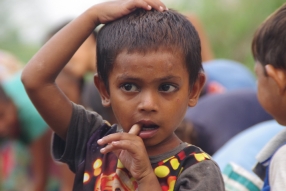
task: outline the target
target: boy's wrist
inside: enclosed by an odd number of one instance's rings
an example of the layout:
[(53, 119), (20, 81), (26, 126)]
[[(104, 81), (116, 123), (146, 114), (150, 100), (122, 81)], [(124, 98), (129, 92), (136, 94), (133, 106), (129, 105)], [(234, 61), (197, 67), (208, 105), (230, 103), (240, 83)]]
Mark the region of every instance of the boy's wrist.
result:
[(153, 170), (149, 173), (149, 174), (143, 177), (139, 180), (137, 181), (138, 185), (138, 189), (139, 191), (142, 190), (147, 190), (147, 189), (155, 191), (159, 190), (161, 191), (161, 187), (155, 174)]
[(99, 19), (98, 13), (99, 13), (97, 9), (97, 5), (95, 5), (91, 7), (84, 12), (84, 15), (88, 17), (88, 19), (89, 19), (93, 22), (94, 26), (95, 27), (96, 27), (101, 24), (102, 24)]

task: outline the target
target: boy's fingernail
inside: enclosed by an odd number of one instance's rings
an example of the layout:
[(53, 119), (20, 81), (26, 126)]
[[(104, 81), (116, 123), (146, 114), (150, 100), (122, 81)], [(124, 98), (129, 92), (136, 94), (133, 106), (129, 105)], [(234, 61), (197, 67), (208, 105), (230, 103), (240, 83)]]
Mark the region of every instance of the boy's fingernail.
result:
[(166, 6), (166, 9), (164, 10), (169, 10)]
[(160, 11), (164, 11), (164, 8), (161, 6), (159, 7)]
[(102, 139), (100, 139), (96, 142), (99, 143), (103, 142), (102, 141)]
[(103, 148), (99, 150), (101, 151), (99, 152), (103, 152), (107, 149)]
[(151, 10), (153, 8), (149, 5), (148, 4), (148, 9)]

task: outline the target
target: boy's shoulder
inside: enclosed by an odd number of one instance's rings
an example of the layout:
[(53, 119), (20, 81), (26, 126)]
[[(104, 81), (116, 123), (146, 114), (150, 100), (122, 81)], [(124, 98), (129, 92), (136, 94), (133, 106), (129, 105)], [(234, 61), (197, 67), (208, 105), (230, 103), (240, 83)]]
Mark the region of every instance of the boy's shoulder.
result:
[[(206, 160), (211, 160), (211, 157), (206, 153), (200, 149), (200, 148), (190, 144), (184, 143), (183, 143), (172, 151), (169, 152), (162, 155), (161, 156), (161, 161), (159, 156), (158, 158), (157, 156), (157, 162), (155, 157), (151, 158), (150, 159), (155, 173), (158, 177), (162, 176), (163, 172), (171, 172), (175, 173), (174, 176), (179, 176), (182, 172), (184, 170), (191, 166)], [(171, 153), (175, 151), (177, 151), (177, 153), (173, 155)]]
[[(177, 190), (184, 189), (188, 190), (195, 187), (199, 190), (205, 190), (209, 188), (213, 190), (224, 190), (224, 186), (221, 174), (219, 169), (215, 162), (211, 158), (208, 154), (201, 150), (200, 148), (193, 145), (187, 144), (186, 146), (174, 155), (164, 160), (162, 160), (156, 163), (152, 163), (152, 165), (154, 172), (158, 179), (160, 183), (163, 190)], [(168, 185), (167, 189), (164, 188)]]

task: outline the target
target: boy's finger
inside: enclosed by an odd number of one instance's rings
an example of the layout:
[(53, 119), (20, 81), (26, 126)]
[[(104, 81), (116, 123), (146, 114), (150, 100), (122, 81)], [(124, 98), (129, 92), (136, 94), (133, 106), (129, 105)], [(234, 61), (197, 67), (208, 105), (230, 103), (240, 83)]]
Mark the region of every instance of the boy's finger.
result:
[(127, 2), (128, 8), (130, 11), (133, 11), (137, 8), (142, 8), (147, 10), (151, 10), (152, 8), (146, 1), (140, 0), (132, 0), (134, 1), (129, 1)]
[(160, 1), (148, 0), (147, 3), (151, 6), (153, 6), (151, 7), (157, 10), (160, 11), (168, 10), (164, 3)]
[(138, 135), (141, 129), (140, 125), (138, 124), (134, 124), (131, 128), (128, 133), (131, 134)]
[(160, 1), (156, 0), (158, 1), (150, 0), (136, 0), (132, 1), (129, 1), (130, 4), (128, 5), (130, 6), (129, 9), (133, 11), (136, 8), (142, 8), (147, 10), (151, 10), (153, 8), (159, 11), (162, 11), (167, 10), (166, 6)]

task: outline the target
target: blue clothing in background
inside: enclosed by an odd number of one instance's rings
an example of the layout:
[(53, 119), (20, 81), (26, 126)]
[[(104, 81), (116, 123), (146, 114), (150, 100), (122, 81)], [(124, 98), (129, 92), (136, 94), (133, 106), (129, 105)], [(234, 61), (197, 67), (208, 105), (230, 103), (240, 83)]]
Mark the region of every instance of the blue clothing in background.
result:
[(185, 119), (193, 124), (194, 129), (197, 134), (197, 142), (194, 144), (200, 147), (206, 152), (212, 155), (230, 139), (237, 134), (242, 131), (258, 123), (269, 120), (274, 119), (267, 113), (266, 113), (259, 103), (256, 94), (256, 90), (248, 89), (241, 89), (239, 90), (231, 91), (220, 94), (212, 94), (203, 96), (199, 99), (198, 104), (194, 107), (188, 109), (186, 114)]
[(26, 144), (28, 144), (33, 141), (35, 140), (45, 133), (48, 128), (48, 126), (38, 112), (30, 100), (21, 81), (21, 73), (17, 73), (16, 75), (3, 82), (2, 86), (5, 92), (12, 100), (16, 106), (18, 110), (18, 116), (20, 120), (21, 131), (20, 140)]
[(215, 59), (217, 60), (213, 60), (205, 62), (204, 61), (203, 67), (206, 74), (207, 78), (204, 90), (207, 94), (213, 92), (209, 92), (214, 81), (217, 84), (221, 85), (225, 90), (226, 91), (234, 90), (244, 88), (256, 89), (256, 79), (252, 72), (245, 66), (242, 64), (238, 62), (230, 60), (224, 59)]
[(269, 121), (263, 122), (253, 126), (243, 131), (234, 137), (230, 140), (220, 149), (213, 155), (213, 159), (217, 162), (222, 171), (229, 162), (233, 162), (239, 165), (249, 172), (255, 174), (251, 171), (256, 162), (256, 156), (259, 152), (265, 145), (268, 142), (276, 135), (286, 127), (279, 125), (274, 119)]

